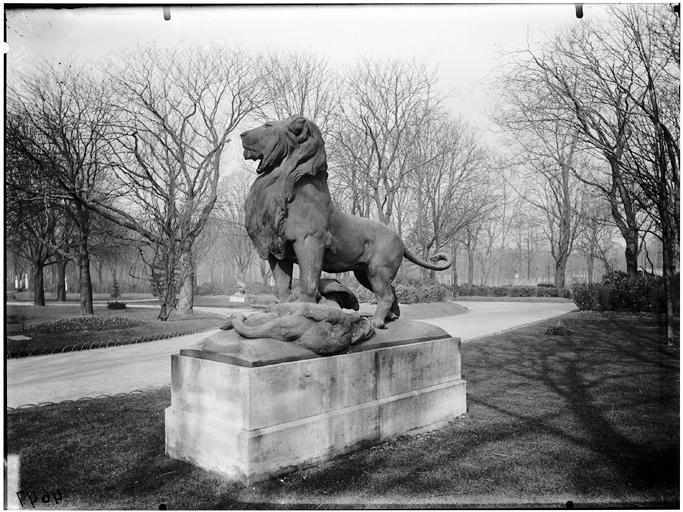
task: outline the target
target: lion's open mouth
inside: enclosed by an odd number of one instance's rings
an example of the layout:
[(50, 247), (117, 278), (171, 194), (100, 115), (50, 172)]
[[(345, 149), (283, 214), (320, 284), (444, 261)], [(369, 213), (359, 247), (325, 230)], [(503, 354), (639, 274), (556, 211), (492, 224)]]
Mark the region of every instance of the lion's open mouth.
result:
[(262, 155), (260, 153), (253, 149), (246, 146), (244, 146), (243, 152), (243, 156), (245, 160), (258, 160), (262, 159)]

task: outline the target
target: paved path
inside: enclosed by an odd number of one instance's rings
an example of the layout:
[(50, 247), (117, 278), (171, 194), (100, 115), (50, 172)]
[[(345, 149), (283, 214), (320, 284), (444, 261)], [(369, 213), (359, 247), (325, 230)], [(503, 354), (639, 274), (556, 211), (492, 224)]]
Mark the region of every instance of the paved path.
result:
[[(77, 399), (86, 396), (93, 397), (161, 386), (170, 384), (170, 355), (176, 353), (182, 348), (189, 348), (200, 343), (209, 333), (205, 332), (159, 341), (125, 346), (7, 360), (6, 372), (7, 392), (7, 407)], [(461, 337), (464, 341), (559, 315), (575, 309), (574, 303), (467, 302), (461, 304), (469, 309), (467, 313), (455, 316), (424, 320), (428, 323), (441, 327), (452, 335)], [(196, 311), (202, 311), (225, 314), (226, 308), (196, 307)], [(229, 309), (230, 313), (241, 311), (236, 309)]]
[(576, 305), (572, 302), (459, 302), (459, 304), (470, 309), (467, 313), (455, 316), (427, 319), (423, 321), (442, 328), (454, 337), (459, 337), (464, 341), (488, 335), (567, 313), (576, 309)]

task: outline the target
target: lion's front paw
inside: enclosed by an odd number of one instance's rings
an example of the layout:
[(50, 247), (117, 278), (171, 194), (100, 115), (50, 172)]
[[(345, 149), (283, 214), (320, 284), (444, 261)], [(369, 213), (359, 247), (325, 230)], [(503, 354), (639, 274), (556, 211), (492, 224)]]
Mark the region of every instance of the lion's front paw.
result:
[(375, 329), (386, 329), (385, 322), (382, 320), (378, 318), (371, 318), (371, 323)]

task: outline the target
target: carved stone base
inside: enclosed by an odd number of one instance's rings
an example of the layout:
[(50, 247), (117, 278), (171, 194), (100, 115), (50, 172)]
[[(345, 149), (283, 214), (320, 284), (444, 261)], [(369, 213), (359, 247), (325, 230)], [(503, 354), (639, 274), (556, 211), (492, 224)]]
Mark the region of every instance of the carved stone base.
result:
[[(373, 339), (355, 346), (345, 354), (322, 357), (295, 345), (273, 340), (236, 340), (231, 332), (221, 332), (206, 341), (204, 350), (183, 350), (172, 358), (172, 405), (166, 411), (166, 451), (168, 455), (223, 474), (230, 478), (249, 483), (378, 443), (397, 435), (433, 429), (466, 412), (465, 382), (461, 378), (460, 341), (437, 328), (416, 322), (397, 321), (391, 324), (391, 331), (383, 330)], [(414, 337), (410, 340), (402, 332)]]

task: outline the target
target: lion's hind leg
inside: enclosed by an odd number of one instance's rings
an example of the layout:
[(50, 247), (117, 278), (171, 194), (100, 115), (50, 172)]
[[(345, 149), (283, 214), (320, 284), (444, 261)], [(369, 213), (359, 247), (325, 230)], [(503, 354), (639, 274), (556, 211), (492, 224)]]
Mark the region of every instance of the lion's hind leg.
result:
[(373, 290), (377, 298), (377, 305), (375, 313), (371, 321), (375, 328), (384, 329), (386, 321), (394, 319), (392, 311), (395, 305), (398, 310), (395, 293), (392, 285), (391, 285), (395, 272), (392, 273), (391, 269), (387, 267), (381, 267), (368, 273), (368, 277)]
[(391, 321), (396, 320), (400, 317), (400, 310), (396, 293), (396, 292), (394, 287), (392, 283), (391, 288), (393, 295), (393, 301), (391, 307), (387, 316), (387, 321)]
[[(390, 321), (397, 320), (400, 316), (400, 311), (394, 288), (392, 284), (391, 291), (393, 296), (393, 300), (386, 317), (386, 321)], [(359, 270), (355, 270), (354, 274), (359, 283), (366, 288), (372, 292), (374, 292), (373, 288), (365, 272)]]

